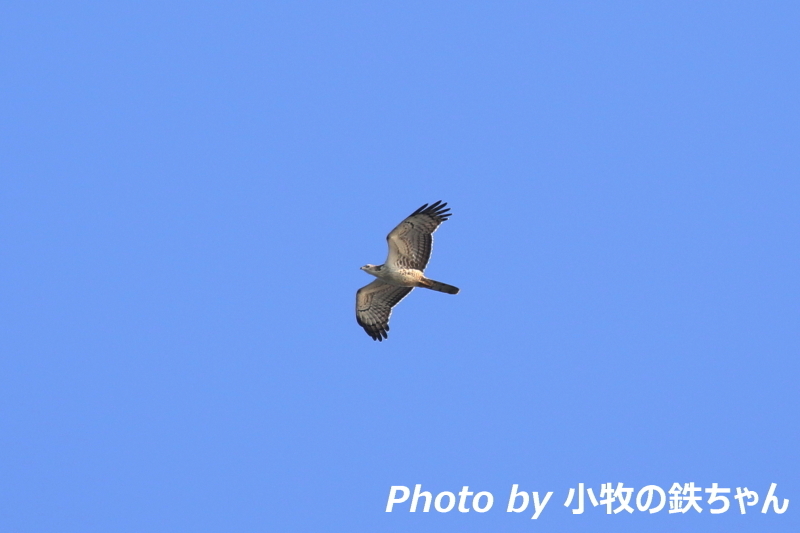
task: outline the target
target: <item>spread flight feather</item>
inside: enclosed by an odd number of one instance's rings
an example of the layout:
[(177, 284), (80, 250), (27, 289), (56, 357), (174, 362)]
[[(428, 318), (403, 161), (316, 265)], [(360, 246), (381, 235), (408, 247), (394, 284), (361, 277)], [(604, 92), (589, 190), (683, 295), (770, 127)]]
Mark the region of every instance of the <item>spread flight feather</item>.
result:
[(388, 337), (389, 327), (388, 323), (392, 308), (417, 286), (450, 294), (457, 294), (460, 290), (453, 286), (426, 278), (423, 272), (430, 258), (433, 240), (432, 235), (443, 221), (447, 220), (451, 214), (445, 203), (438, 201), (430, 205), (425, 204), (409, 216), (390, 232), (387, 238), (389, 253), (384, 265), (366, 265), (360, 268), (378, 279), (358, 290), (356, 297), (356, 320), (374, 340), (381, 341)]

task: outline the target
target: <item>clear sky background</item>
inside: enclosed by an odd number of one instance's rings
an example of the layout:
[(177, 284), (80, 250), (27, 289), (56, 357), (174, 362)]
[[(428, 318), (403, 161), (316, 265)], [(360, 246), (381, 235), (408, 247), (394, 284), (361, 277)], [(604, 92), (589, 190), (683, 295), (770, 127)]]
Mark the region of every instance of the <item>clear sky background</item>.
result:
[[(639, 531), (800, 532), (800, 364), (800, 7), (790, 2), (9, 2), (0, 5), (0, 346), (0, 530), (11, 532), (333, 531), (340, 532)], [(454, 213), (438, 232), (428, 276), (461, 287), (457, 297), (417, 289), (394, 310), (388, 342), (374, 343), (354, 321), (354, 292), (372, 279), (358, 267), (385, 260), (385, 234), (418, 206), (442, 199)], [(607, 483), (668, 488), (675, 482), (756, 490), (762, 501), (742, 516), (735, 500), (725, 515), (697, 514), (606, 514), (603, 506), (573, 516), (563, 504), (570, 487)], [(390, 486), (420, 484), (428, 491), (491, 491), (496, 503), (488, 513), (384, 512)], [(505, 512), (512, 483), (527, 491), (556, 492), (539, 518)], [(784, 515), (759, 512), (771, 482), (791, 505)]]

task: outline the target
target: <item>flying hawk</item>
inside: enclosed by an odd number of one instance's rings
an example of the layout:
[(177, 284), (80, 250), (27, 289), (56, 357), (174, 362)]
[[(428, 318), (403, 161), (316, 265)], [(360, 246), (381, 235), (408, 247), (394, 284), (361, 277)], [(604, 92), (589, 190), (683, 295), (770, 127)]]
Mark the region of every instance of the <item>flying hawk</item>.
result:
[(411, 292), (414, 287), (420, 287), (451, 294), (457, 294), (460, 290), (453, 286), (426, 278), (423, 273), (431, 254), (433, 232), (451, 215), (449, 208), (445, 208), (447, 204), (438, 201), (430, 205), (425, 204), (409, 216), (387, 235), (389, 254), (384, 265), (377, 266), (369, 263), (360, 269), (378, 278), (356, 292), (356, 316), (358, 324), (363, 327), (369, 336), (378, 341), (388, 338), (389, 327), (388, 323), (392, 308)]

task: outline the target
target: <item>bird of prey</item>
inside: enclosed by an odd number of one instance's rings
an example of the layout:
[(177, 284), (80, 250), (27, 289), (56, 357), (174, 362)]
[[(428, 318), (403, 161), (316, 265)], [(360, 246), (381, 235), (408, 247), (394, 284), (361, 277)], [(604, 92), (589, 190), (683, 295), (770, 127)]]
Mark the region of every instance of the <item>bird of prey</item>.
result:
[(380, 341), (388, 337), (389, 327), (388, 323), (392, 308), (411, 292), (413, 288), (420, 287), (450, 294), (457, 294), (460, 290), (453, 286), (426, 278), (423, 273), (431, 254), (433, 233), (451, 214), (445, 203), (438, 201), (430, 205), (425, 204), (415, 211), (390, 232), (387, 237), (389, 253), (384, 265), (375, 266), (369, 263), (360, 269), (378, 278), (357, 291), (356, 300), (356, 316), (358, 324), (363, 327), (367, 334), (375, 340)]

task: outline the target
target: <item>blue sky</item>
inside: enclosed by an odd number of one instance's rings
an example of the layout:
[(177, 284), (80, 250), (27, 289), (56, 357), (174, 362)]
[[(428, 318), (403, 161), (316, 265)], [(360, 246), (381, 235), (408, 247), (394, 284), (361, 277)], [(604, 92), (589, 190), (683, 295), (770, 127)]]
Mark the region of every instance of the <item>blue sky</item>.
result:
[[(17, 532), (252, 531), (798, 531), (800, 497), (798, 357), (800, 350), (800, 172), (800, 9), (791, 2), (431, 2), (5, 2), (0, 9), (0, 229), (0, 333), (0, 530)], [(354, 291), (371, 280), (359, 266), (384, 261), (387, 231), (420, 205), (442, 199), (454, 213), (438, 232), (428, 276), (462, 288), (457, 297), (417, 289), (395, 309), (387, 342), (373, 342), (354, 321)], [(762, 500), (742, 515), (734, 498), (727, 513), (712, 515), (704, 493), (703, 512), (606, 514), (602, 505), (575, 516), (563, 505), (570, 488), (621, 482), (632, 488), (679, 483), (755, 490)], [(496, 500), (490, 512), (408, 513), (408, 501), (385, 513), (390, 486), (419, 484), (430, 492), (488, 491)], [(511, 486), (554, 495), (538, 519), (505, 511)], [(759, 512), (771, 482), (791, 505), (783, 515)]]

